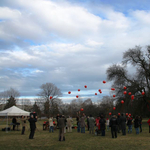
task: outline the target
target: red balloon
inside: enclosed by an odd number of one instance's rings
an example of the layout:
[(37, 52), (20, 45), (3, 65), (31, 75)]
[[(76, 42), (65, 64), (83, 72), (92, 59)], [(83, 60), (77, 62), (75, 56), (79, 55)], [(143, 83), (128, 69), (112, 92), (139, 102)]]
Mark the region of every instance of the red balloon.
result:
[(127, 94), (126, 90), (125, 92), (124, 90), (123, 94)]
[(126, 89), (126, 86), (124, 86), (124, 89)]
[(87, 88), (86, 84), (84, 87)]
[(123, 104), (124, 102), (122, 99), (121, 103)]
[(113, 107), (113, 111), (114, 110), (117, 108)]
[(102, 91), (99, 92), (102, 93)]
[(131, 95), (131, 92), (129, 92), (128, 95)]
[(107, 81), (103, 81), (104, 85), (106, 82)]
[(115, 90), (115, 88), (111, 88), (111, 90)]
[(50, 99), (52, 99), (52, 96), (50, 96)]
[(80, 97), (78, 96), (77, 94), (76, 98)]
[(120, 113), (117, 114), (120, 116)]
[(94, 94), (97, 95), (97, 93)]
[(100, 92), (101, 92), (101, 89), (97, 90)]
[(115, 97), (115, 95), (112, 96)]
[(142, 92), (142, 95), (145, 95), (145, 92)]
[(68, 94), (71, 94), (71, 91), (69, 91)]
[(77, 90), (80, 91), (80, 89)]
[(131, 99), (133, 100), (134, 99), (134, 95), (131, 95)]
[(82, 108), (79, 110), (83, 111), (85, 109)]
[(129, 115), (130, 116), (131, 116), (130, 112)]
[(126, 113), (126, 116), (128, 116), (128, 113)]
[(111, 112), (109, 112), (109, 115), (111, 115)]

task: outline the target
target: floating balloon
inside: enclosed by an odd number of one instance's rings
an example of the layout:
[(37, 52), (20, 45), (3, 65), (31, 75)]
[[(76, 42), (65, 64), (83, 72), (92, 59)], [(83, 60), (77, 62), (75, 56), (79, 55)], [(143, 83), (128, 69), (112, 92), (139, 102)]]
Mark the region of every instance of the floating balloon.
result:
[(78, 96), (77, 94), (76, 98), (80, 97)]
[(112, 96), (115, 97), (115, 95)]
[(124, 89), (126, 89), (126, 86), (124, 86)]
[(106, 82), (107, 81), (103, 81), (104, 85)]
[(117, 114), (120, 116), (120, 113)]
[(83, 86), (86, 88), (87, 88), (87, 85)]
[(134, 95), (131, 95), (131, 99), (133, 100), (134, 99)]
[(131, 95), (131, 92), (129, 92), (128, 95)]
[(97, 93), (94, 94), (97, 95)]
[(52, 99), (52, 96), (50, 96), (50, 99)]
[(111, 90), (115, 90), (115, 88), (111, 88)]
[(113, 111), (114, 110), (117, 108), (113, 107)]
[(79, 110), (83, 111), (85, 109), (82, 108)]
[(124, 95), (128, 93), (126, 92), (125, 90), (123, 93)]
[(101, 92), (101, 89), (97, 90), (100, 92)]
[(130, 112), (129, 115), (130, 116), (131, 116)]
[(122, 99), (121, 104), (124, 104), (124, 101)]
[(109, 112), (109, 115), (111, 115), (111, 112)]
[(80, 89), (77, 90), (80, 91)]
[(102, 91), (99, 92), (102, 93)]
[(126, 113), (126, 116), (128, 116), (128, 113)]
[(142, 92), (142, 95), (145, 95), (145, 92)]
[(71, 91), (69, 91), (68, 94), (71, 94)]

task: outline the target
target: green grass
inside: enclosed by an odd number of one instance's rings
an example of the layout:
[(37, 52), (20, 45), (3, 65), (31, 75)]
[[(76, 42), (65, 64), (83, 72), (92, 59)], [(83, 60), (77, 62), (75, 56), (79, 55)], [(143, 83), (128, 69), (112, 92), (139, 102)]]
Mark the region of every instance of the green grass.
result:
[[(53, 133), (49, 133), (47, 129), (47, 131), (43, 131), (42, 129), (42, 125), (40, 125), (44, 122), (42, 121), (37, 122), (37, 125), (38, 131), (35, 132), (35, 136), (33, 137), (36, 139), (30, 140), (28, 139), (29, 135), (29, 129), (26, 129), (25, 134), (26, 135), (21, 135), (21, 131), (11, 131), (7, 133), (3, 131), (0, 131), (0, 150), (10, 150), (8, 149), (15, 150), (45, 150), (49, 149), (56, 150), (98, 150), (96, 149), (105, 150), (149, 150), (150, 142), (150, 137), (148, 124), (145, 122), (149, 119), (145, 119), (142, 124), (143, 132), (138, 135), (135, 134), (135, 130), (133, 127), (133, 132), (132, 134), (128, 134), (124, 136), (123, 137), (121, 133), (118, 134), (118, 138), (114, 139), (111, 138), (111, 134), (110, 131), (106, 131), (106, 136), (104, 137), (100, 136), (90, 135), (86, 128), (86, 134), (77, 133), (75, 128), (72, 133), (65, 133), (66, 141), (60, 142), (58, 140), (58, 129)], [(0, 129), (6, 126), (6, 122), (0, 122)]]

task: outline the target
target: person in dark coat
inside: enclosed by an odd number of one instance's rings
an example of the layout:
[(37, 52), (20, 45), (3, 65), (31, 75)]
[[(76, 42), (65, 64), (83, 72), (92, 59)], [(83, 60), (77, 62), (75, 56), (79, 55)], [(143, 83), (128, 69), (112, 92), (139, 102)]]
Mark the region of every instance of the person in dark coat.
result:
[(113, 115), (111, 119), (110, 120), (110, 125), (108, 125), (112, 128), (111, 129), (112, 138), (114, 138), (114, 135), (116, 139), (117, 137), (117, 127), (118, 123), (116, 115)]
[(79, 116), (76, 117), (77, 125), (77, 132), (80, 133), (80, 125), (79, 118), (80, 120)]
[(12, 120), (13, 126), (13, 130), (15, 130), (16, 125), (17, 121), (15, 116)]
[(30, 132), (29, 139), (33, 139), (36, 127), (35, 121), (36, 123), (37, 121), (37, 115), (34, 119), (34, 117), (35, 116), (31, 115), (30, 119), (27, 120), (30, 122)]
[(139, 119), (139, 122), (140, 132), (142, 132), (142, 117), (140, 115), (138, 119)]
[(118, 124), (117, 131), (118, 129), (118, 133), (120, 133), (121, 127), (121, 122), (120, 115), (118, 115), (117, 120)]
[(89, 115), (87, 118), (87, 122), (88, 132), (89, 130)]
[(126, 118), (123, 113), (120, 119), (121, 126), (122, 134), (125, 135), (126, 135)]
[(136, 134), (139, 134), (139, 120), (138, 116), (136, 116), (134, 122), (134, 127), (136, 131)]
[(128, 132), (128, 133), (132, 133), (132, 119), (129, 115), (127, 119)]
[(58, 113), (56, 117), (57, 123), (57, 128), (58, 126), (58, 120), (60, 116), (59, 115)]
[(102, 135), (103, 136), (105, 136), (105, 126), (106, 120), (105, 120), (103, 115), (101, 115), (101, 118), (99, 122), (100, 123), (100, 127)]
[(61, 115), (60, 116), (58, 119), (59, 135), (59, 141), (61, 141), (65, 140), (64, 135), (64, 129), (65, 125), (66, 121), (65, 123), (66, 119), (66, 118)]

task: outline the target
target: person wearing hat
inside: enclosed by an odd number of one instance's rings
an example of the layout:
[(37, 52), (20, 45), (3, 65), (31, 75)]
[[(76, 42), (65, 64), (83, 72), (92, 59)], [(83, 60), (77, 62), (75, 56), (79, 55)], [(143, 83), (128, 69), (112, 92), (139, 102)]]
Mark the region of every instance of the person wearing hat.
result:
[(116, 115), (113, 115), (111, 119), (110, 120), (110, 125), (108, 125), (112, 128), (111, 129), (112, 138), (115, 138), (113, 137), (117, 138), (117, 129), (118, 123)]

